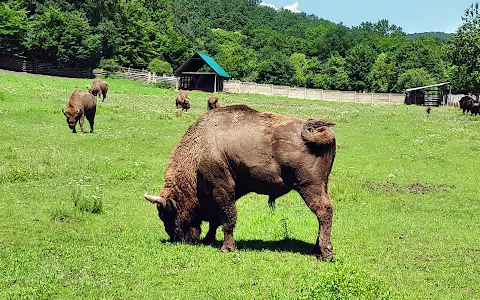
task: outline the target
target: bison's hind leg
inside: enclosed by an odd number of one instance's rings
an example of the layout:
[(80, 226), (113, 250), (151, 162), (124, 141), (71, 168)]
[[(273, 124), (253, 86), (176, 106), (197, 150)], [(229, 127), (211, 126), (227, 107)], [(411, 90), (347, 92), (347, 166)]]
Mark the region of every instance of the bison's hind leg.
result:
[(315, 185), (311, 185), (301, 188), (299, 192), (307, 205), (316, 216), (319, 224), (317, 239), (313, 250), (313, 254), (322, 260), (331, 261), (333, 258), (333, 249), (331, 243), (331, 230), (333, 214), (333, 207), (329, 196), (325, 188)]

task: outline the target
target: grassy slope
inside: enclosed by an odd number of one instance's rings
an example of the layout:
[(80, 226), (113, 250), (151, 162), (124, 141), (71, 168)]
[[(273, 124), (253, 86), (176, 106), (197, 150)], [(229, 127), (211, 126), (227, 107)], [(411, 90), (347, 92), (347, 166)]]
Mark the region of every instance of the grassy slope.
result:
[[(239, 216), (235, 235), (240, 250), (225, 255), (212, 247), (164, 243), (167, 237), (152, 205), (142, 199), (143, 192), (158, 193), (162, 185), (162, 176), (169, 153), (192, 121), (204, 111), (208, 94), (191, 93), (192, 110), (182, 115), (174, 112), (174, 92), (120, 79), (108, 79), (111, 86), (108, 102), (97, 105), (96, 134), (71, 134), (60, 110), (75, 87), (86, 89), (91, 80), (36, 76), (0, 71), (0, 219), (0, 298), (23, 296), (36, 299), (81, 297), (132, 298), (227, 299), (272, 298), (367, 298), (392, 297), (444, 299), (480, 298), (480, 203), (478, 192), (479, 117), (464, 116), (453, 108), (435, 108), (429, 118), (422, 107), (354, 104), (289, 99), (254, 95), (219, 95), (223, 104), (246, 103), (255, 108), (301, 117), (325, 117), (337, 123), (338, 152), (331, 177), (330, 191), (335, 208), (332, 236), (336, 259), (335, 263), (320, 262), (306, 254), (315, 239), (317, 224), (316, 219), (297, 194), (291, 193), (277, 200), (277, 210), (271, 214), (265, 196), (249, 195), (238, 201)], [(93, 200), (102, 201), (103, 213), (95, 214), (81, 211), (73, 204)], [(217, 241), (224, 237), (219, 229)]]

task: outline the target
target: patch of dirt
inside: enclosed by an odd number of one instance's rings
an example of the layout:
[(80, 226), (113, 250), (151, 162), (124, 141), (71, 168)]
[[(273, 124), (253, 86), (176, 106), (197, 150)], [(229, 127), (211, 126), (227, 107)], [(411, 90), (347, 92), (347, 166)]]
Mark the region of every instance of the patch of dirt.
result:
[(456, 187), (452, 185), (439, 184), (421, 183), (415, 183), (402, 185), (390, 182), (376, 182), (370, 181), (364, 184), (365, 188), (375, 191), (390, 192), (407, 192), (417, 194), (423, 194), (439, 192), (447, 192), (454, 189)]

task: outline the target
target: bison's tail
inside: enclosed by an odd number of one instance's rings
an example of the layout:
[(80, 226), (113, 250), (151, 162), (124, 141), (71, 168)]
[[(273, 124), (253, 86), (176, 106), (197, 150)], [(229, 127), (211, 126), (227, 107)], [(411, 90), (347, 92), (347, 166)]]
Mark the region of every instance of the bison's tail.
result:
[(335, 144), (335, 135), (333, 131), (328, 127), (336, 125), (334, 123), (328, 122), (321, 120), (308, 119), (305, 123), (302, 128), (301, 133), (302, 138), (305, 142), (311, 144), (320, 145)]

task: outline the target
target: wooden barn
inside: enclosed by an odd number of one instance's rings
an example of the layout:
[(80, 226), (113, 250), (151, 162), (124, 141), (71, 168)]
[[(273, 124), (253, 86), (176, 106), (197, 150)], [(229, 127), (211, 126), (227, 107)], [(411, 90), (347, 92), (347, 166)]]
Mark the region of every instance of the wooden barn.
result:
[(209, 92), (219, 92), (223, 90), (223, 84), (225, 79), (229, 79), (230, 77), (221, 66), (216, 63), (215, 60), (207, 55), (200, 52), (197, 52), (173, 73), (178, 79), (176, 88), (183, 90), (199, 90)]
[(433, 106), (446, 105), (447, 101), (447, 97), (450, 92), (450, 81), (442, 83), (420, 87), (408, 88), (406, 90), (405, 103), (408, 105), (413, 104), (429, 106)]

